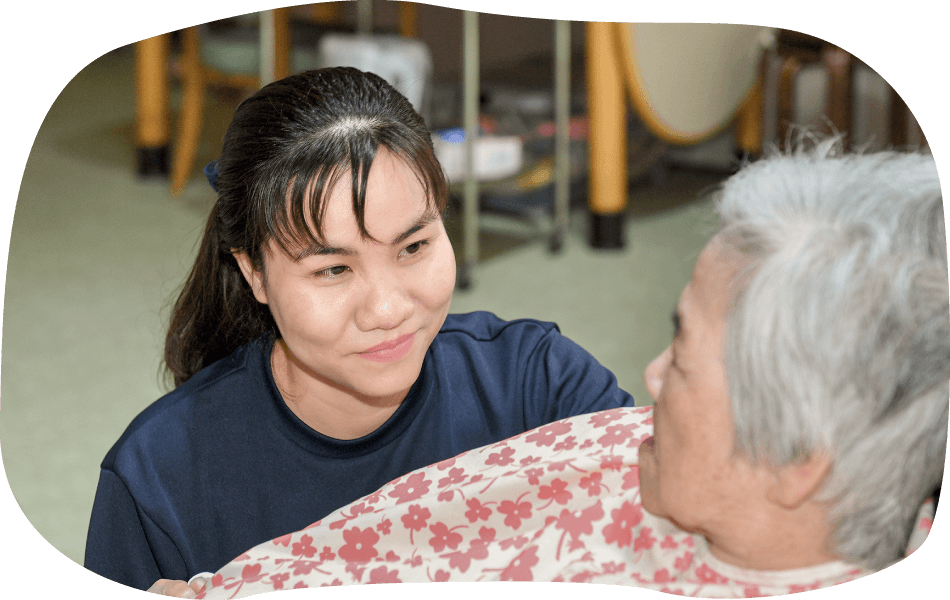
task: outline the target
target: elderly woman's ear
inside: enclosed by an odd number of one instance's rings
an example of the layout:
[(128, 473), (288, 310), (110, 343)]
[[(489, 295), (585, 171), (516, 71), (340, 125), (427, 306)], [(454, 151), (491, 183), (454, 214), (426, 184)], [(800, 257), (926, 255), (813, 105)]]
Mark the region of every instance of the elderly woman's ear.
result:
[(831, 467), (831, 459), (825, 454), (818, 452), (814, 452), (806, 456), (798, 459), (784, 466), (771, 468), (772, 478), (767, 490), (767, 498), (772, 502), (786, 509), (795, 510), (815, 495), (828, 475)]

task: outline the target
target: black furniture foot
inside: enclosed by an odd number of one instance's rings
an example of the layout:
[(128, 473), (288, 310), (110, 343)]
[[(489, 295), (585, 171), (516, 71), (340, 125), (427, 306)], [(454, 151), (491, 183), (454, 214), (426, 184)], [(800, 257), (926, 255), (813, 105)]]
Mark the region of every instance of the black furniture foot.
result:
[(169, 149), (168, 145), (153, 147), (140, 147), (136, 149), (136, 169), (139, 176), (144, 178), (159, 177), (168, 177), (170, 172), (169, 167)]
[(623, 233), (623, 227), (624, 213), (619, 213), (601, 214), (591, 213), (590, 230), (590, 243), (593, 248), (604, 249), (622, 249), (624, 246)]

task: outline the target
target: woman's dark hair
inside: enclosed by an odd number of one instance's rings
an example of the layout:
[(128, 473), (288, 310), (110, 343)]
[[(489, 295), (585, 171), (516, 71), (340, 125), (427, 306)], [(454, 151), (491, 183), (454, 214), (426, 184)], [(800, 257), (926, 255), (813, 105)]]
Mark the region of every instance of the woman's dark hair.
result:
[(323, 242), (322, 219), (326, 209), (326, 197), (340, 177), (352, 172), (352, 207), (361, 234), (370, 239), (364, 220), (366, 185), (373, 159), (381, 145), (411, 167), (423, 185), (430, 208), (443, 213), (448, 193), (446, 180), (434, 153), (428, 128), (406, 99), (380, 77), (351, 68), (330, 68), (301, 73), (267, 85), (239, 105), (224, 138), (221, 156), (216, 160), (218, 200), (211, 211), (195, 263), (175, 303), (165, 345), (165, 366), (177, 387), (208, 364), (228, 355), (244, 344), (269, 332), (280, 335), (267, 306), (258, 303), (231, 253), (235, 251), (246, 253), (256, 269), (263, 269), (264, 246), (272, 239), (284, 250)]

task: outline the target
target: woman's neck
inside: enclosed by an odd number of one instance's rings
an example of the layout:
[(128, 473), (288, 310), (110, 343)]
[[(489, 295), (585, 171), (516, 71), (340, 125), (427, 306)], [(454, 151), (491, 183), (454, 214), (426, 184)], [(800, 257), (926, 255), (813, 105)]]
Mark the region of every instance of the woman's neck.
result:
[(344, 440), (357, 439), (375, 431), (393, 415), (408, 394), (408, 390), (388, 397), (367, 397), (313, 375), (299, 367), (281, 339), (277, 339), (274, 344), (270, 362), (274, 381), (288, 408), (302, 421), (317, 432), (332, 438)]
[(829, 550), (830, 530), (826, 520), (826, 508), (823, 503), (808, 502), (793, 510), (788, 510), (768, 504), (739, 516), (730, 523), (723, 522), (714, 532), (706, 532), (710, 552), (722, 562), (741, 568), (768, 571), (778, 571), (804, 568), (841, 560)]

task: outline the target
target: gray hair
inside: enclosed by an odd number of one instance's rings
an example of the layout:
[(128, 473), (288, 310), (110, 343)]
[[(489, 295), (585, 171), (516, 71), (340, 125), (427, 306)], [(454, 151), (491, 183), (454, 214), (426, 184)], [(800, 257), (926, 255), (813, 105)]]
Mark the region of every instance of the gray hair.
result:
[(832, 552), (851, 562), (879, 570), (902, 558), (920, 505), (941, 483), (947, 444), (950, 385), (950, 314), (946, 238), (941, 192), (933, 157), (920, 153), (843, 154), (834, 138), (810, 150), (773, 156), (745, 167), (723, 185), (718, 202), (720, 229), (717, 237), (744, 257), (727, 326), (726, 368), (739, 453), (780, 466), (817, 451), (827, 453), (834, 462), (819, 499), (831, 502)]

